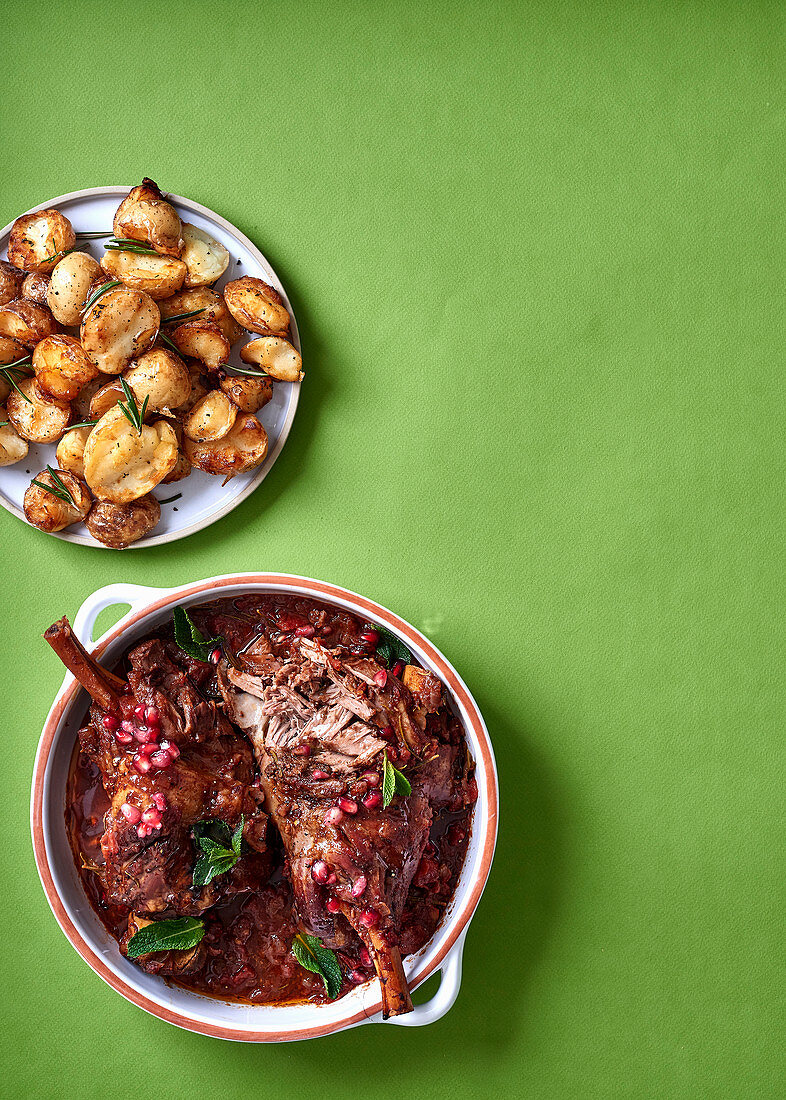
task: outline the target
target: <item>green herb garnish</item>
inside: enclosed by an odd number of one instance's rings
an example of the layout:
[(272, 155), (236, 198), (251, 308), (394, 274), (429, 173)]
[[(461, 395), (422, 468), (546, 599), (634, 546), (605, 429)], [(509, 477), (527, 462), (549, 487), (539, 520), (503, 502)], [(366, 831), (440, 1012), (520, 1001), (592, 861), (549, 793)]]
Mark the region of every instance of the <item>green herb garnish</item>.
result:
[(77, 239), (100, 239), (113, 237), (112, 232), (77, 232), (76, 235)]
[(55, 483), (53, 487), (35, 479), (32, 480), (32, 484), (37, 486), (67, 504), (76, 507), (76, 504), (71, 493), (56, 471), (51, 466), (47, 465), (47, 470)]
[(220, 842), (201, 831), (211, 826), (220, 827), (221, 833), (225, 836), (230, 834), (229, 826), (221, 820), (201, 822), (195, 827), (196, 841), (200, 851), (193, 873), (193, 885), (199, 887), (208, 885), (214, 878), (231, 870), (237, 863), (240, 858), (244, 818), (241, 814), (240, 822), (230, 837), (228, 845)]
[(68, 254), (79, 250), (76, 246), (71, 248), (56, 252), (45, 258), (41, 263), (48, 263), (54, 260), (58, 260)]
[(203, 938), (205, 932), (204, 921), (190, 916), (176, 919), (157, 921), (141, 929), (129, 940), (126, 951), (127, 958), (134, 959), (148, 952), (190, 949), (197, 946)]
[(376, 649), (376, 657), (382, 661), (389, 669), (399, 660), (406, 664), (412, 663), (412, 654), (400, 639), (382, 626), (374, 626), (370, 625), (365, 629), (374, 630), (380, 634), (380, 640)]
[(323, 981), (329, 997), (334, 1000), (338, 995), (342, 984), (342, 972), (337, 958), (334, 952), (324, 947), (316, 937), (302, 933), (298, 933), (292, 943), (292, 952), (298, 963), (305, 969), (320, 976)]
[(98, 287), (90, 296), (87, 300), (81, 312), (83, 317), (95, 303), (104, 293), (113, 288), (121, 285), (119, 280), (110, 280)]
[(163, 332), (159, 330), (158, 338), (163, 342), (179, 355), (180, 351), (174, 342)]
[(385, 749), (383, 760), (383, 783), (382, 787), (383, 801), (383, 807), (387, 808), (396, 794), (405, 797), (412, 793), (411, 785), (403, 773), (393, 766), (389, 760)]
[(183, 651), (196, 660), (207, 662), (214, 649), (221, 644), (222, 640), (221, 636), (206, 640), (190, 618), (186, 610), (182, 606), (174, 607), (173, 616), (175, 642)]
[(121, 412), (137, 431), (141, 436), (144, 419), (149, 401), (149, 395), (146, 396), (140, 409), (137, 403), (135, 396), (125, 380), (121, 376), (120, 383), (126, 397), (126, 404), (118, 400), (117, 405)]
[(262, 378), (267, 377), (267, 374), (259, 368), (255, 370), (245, 369), (229, 363), (222, 363), (220, 366), (227, 368), (239, 374), (255, 378)]
[(25, 401), (32, 405), (32, 401), (21, 389), (18, 384), (17, 378), (25, 378), (30, 376), (30, 372), (21, 368), (31, 362), (31, 356), (27, 356), (1, 367), (0, 372), (9, 385), (14, 388)]
[(104, 245), (105, 250), (122, 251), (127, 251), (140, 254), (153, 255), (158, 255), (155, 249), (150, 248), (144, 242), (133, 239), (122, 239), (112, 238), (108, 243)]
[(179, 322), (205, 312), (207, 307), (203, 307), (203, 308), (180, 314), (177, 314), (163, 319), (163, 323), (167, 325), (174, 323)]
[(183, 493), (178, 493), (171, 497), (164, 499), (158, 501), (160, 505), (171, 503), (181, 498)]
[(70, 425), (65, 429), (65, 433), (66, 432), (73, 430), (84, 427), (91, 427), (95, 426), (99, 422), (96, 420), (90, 420)]

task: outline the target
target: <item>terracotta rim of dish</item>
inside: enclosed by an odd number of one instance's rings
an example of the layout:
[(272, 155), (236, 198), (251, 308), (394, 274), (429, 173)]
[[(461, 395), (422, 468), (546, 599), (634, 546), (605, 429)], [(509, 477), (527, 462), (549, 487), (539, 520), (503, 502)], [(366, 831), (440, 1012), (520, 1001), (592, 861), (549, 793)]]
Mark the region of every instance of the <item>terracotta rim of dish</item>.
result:
[[(285, 419), (275, 444), (243, 491), (208, 515), (177, 531), (143, 538), (125, 549), (137, 550), (176, 541), (189, 536), (223, 518), (247, 498), (261, 483), (272, 469), (288, 437), (296, 412), (300, 394), (301, 382), (289, 383), (293, 388)], [(167, 191), (166, 196), (177, 206), (191, 210), (216, 223), (251, 253), (273, 283), (281, 292), (292, 319), (291, 331), (294, 345), (302, 353), (297, 320), (291, 303), (281, 280), (265, 256), (248, 238), (222, 216), (194, 201)], [(52, 208), (71, 201), (106, 195), (126, 195), (132, 188), (119, 186), (105, 186), (84, 189), (60, 195), (23, 212), (18, 217)], [(113, 550), (91, 538), (65, 531), (49, 533), (60, 539), (97, 550)], [(23, 510), (0, 494), (0, 505), (30, 527)], [(5, 248), (15, 219), (0, 230), (0, 247)]]
[[(319, 581), (287, 574), (245, 574), (212, 579), (185, 585), (134, 611), (89, 652), (97, 657), (128, 629), (175, 600), (245, 584), (271, 586), (296, 586), (330, 602), (340, 599), (352, 603), (411, 641), (426, 654), (466, 713), (476, 738), (483, 764), (484, 790), (488, 803), (488, 814), (478, 823), (484, 831), (480, 867), (457, 911), (448, 922), (449, 934), (438, 955), (421, 970), (416, 968), (410, 979), (410, 986), (414, 987), (436, 972), (472, 918), (488, 878), (496, 841), (498, 806), (497, 780), (491, 743), (478, 707), (461, 680), (440, 652), (414, 628), (376, 603), (348, 590)], [(191, 1018), (159, 1004), (132, 987), (110, 970), (77, 930), (57, 892), (50, 869), (43, 828), (43, 799), (45, 775), (54, 738), (62, 716), (77, 694), (80, 686), (74, 682), (50, 713), (42, 733), (33, 777), (32, 826), (34, 852), (39, 873), (48, 901), (61, 928), (77, 952), (103, 980), (128, 1000), (155, 1016), (184, 1029), (223, 1039), (257, 1042), (300, 1040), (327, 1035), (359, 1023), (381, 1011), (381, 1001), (332, 1023), (303, 1029), (266, 1031), (226, 1027)]]

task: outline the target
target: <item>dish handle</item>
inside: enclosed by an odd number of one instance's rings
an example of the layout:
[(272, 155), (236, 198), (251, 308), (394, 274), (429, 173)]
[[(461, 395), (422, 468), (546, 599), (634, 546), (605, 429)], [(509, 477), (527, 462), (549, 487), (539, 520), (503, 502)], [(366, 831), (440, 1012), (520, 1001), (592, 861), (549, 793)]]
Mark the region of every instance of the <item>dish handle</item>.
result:
[(169, 590), (120, 582), (102, 587), (86, 598), (74, 618), (73, 631), (82, 644), (89, 647), (97, 641), (93, 636), (93, 631), (97, 617), (103, 610), (118, 604), (130, 604), (130, 613)]
[(421, 1026), (433, 1023), (442, 1018), (450, 1009), (456, 1001), (461, 984), (463, 951), (466, 934), (466, 928), (459, 936), (440, 967), (441, 979), (439, 989), (429, 1001), (415, 1006), (412, 1012), (401, 1016), (389, 1018), (385, 1023), (408, 1027)]

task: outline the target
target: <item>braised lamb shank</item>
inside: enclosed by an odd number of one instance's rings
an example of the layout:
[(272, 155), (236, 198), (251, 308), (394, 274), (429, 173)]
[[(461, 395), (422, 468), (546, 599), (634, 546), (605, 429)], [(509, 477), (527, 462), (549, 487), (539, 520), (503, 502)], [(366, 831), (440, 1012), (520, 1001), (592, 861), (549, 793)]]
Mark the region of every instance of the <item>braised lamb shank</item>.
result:
[[(454, 748), (439, 744), (428, 732), (427, 715), (442, 706), (442, 683), (421, 669), (408, 665), (401, 680), (373, 659), (358, 655), (343, 645), (329, 650), (317, 638), (297, 637), (286, 656), (275, 656), (263, 633), (251, 651), (234, 663), (221, 661), (218, 681), (231, 719), (247, 733), (255, 751), (270, 812), (282, 836), (299, 914), (308, 930), (328, 947), (339, 949), (350, 941), (350, 927), (361, 939), (372, 958), (381, 983), (384, 1018), (413, 1009), (398, 947), (398, 928), (409, 888), (429, 840), (433, 801), (439, 802), (440, 774), (452, 769)], [(385, 808), (382, 790), (386, 758), (410, 779), (412, 791), (407, 797), (397, 796)]]

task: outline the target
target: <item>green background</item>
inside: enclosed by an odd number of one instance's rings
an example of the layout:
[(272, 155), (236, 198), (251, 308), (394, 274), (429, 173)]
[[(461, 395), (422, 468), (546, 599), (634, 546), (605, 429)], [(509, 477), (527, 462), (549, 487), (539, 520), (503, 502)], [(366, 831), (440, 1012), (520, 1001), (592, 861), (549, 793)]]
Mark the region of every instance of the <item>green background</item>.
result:
[[(784, 9), (776, 3), (232, 3), (69, 3), (51, 7), (6, 3), (0, 223), (56, 193), (150, 177), (222, 213), (261, 246), (284, 280), (298, 315), (308, 372), (290, 441), (265, 484), (229, 517), (180, 544), (120, 556), (50, 540), (2, 512), (3, 801), (2, 886), (5, 1089), (23, 1097), (444, 1096), (751, 1098), (783, 1096), (782, 831), (784, 475)], [(167, 585), (240, 569), (296, 571), (345, 585), (386, 604), (427, 632), (462, 672), (487, 716), (502, 781), (501, 835), (493, 874), (468, 937), (462, 993), (447, 1018), (424, 1031), (375, 1027), (290, 1046), (244, 1047), (181, 1032), (139, 1011), (104, 985), (70, 949), (48, 910), (33, 865), (26, 817), (37, 734), (63, 673), (39, 633), (100, 585), (117, 580)]]

